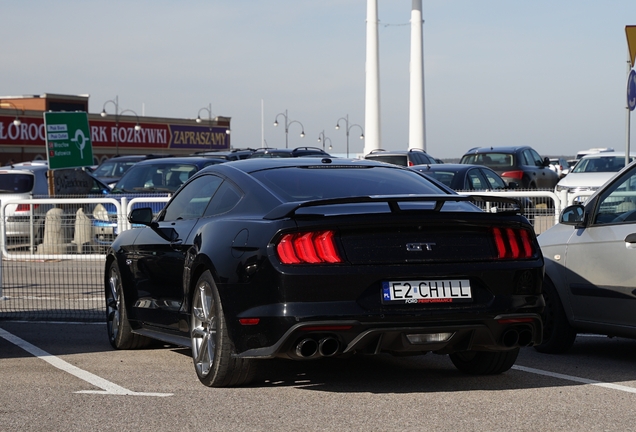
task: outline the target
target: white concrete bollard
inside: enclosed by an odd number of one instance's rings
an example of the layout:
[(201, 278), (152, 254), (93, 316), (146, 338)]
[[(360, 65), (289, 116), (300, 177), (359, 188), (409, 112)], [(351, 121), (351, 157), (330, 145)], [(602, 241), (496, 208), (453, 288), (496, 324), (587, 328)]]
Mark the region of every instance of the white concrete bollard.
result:
[(91, 242), (92, 226), (90, 218), (84, 213), (83, 208), (79, 208), (76, 213), (74, 234), (74, 238), (73, 242), (77, 247), (77, 252), (81, 254), (84, 250), (84, 245), (87, 245), (89, 247)]
[(62, 226), (63, 216), (63, 210), (59, 208), (52, 208), (46, 213), (44, 235), (42, 244), (38, 246), (37, 251), (38, 254), (62, 254), (66, 252), (66, 249), (64, 235), (64, 231)]

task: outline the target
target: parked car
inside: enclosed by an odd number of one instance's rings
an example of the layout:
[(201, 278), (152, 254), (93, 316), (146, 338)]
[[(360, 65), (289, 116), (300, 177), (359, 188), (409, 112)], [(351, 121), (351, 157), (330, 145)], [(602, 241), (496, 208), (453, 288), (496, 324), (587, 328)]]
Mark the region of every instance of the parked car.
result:
[(293, 149), (271, 148), (259, 148), (251, 154), (250, 158), (277, 158), (300, 157), (332, 157), (322, 149), (315, 147), (298, 147)]
[(549, 168), (555, 172), (558, 175), (559, 179), (563, 178), (567, 173), (569, 167), (568, 162), (565, 158), (560, 157), (556, 158), (549, 158), (550, 164)]
[[(478, 191), (482, 190), (487, 191), (505, 191), (517, 189), (517, 185), (514, 181), (508, 184), (495, 172), (489, 168), (482, 165), (454, 164), (437, 164), (435, 165), (416, 165), (410, 168), (417, 171), (427, 176), (440, 182), (455, 191)], [(519, 201), (524, 209), (530, 209), (536, 207), (529, 197), (518, 197)], [(529, 219), (533, 219), (532, 215), (526, 214)]]
[(204, 151), (193, 154), (193, 156), (200, 156), (217, 158), (224, 159), (229, 161), (245, 159), (249, 158), (253, 154), (255, 150), (250, 148), (245, 149), (235, 149), (227, 151)]
[(383, 149), (373, 150), (369, 154), (365, 155), (364, 159), (384, 162), (407, 167), (425, 164), (438, 164), (437, 160), (421, 149), (414, 148), (407, 150), (402, 150), (388, 151)]
[[(559, 181), (555, 188), (556, 194), (565, 191), (569, 194), (575, 194), (579, 192), (595, 191), (625, 166), (625, 152), (597, 152), (582, 157), (576, 165), (568, 175)], [(630, 155), (630, 163), (636, 157), (636, 153)], [(582, 197), (578, 200), (583, 201), (587, 198)]]
[(583, 157), (592, 154), (602, 153), (605, 152), (615, 152), (614, 148), (610, 147), (599, 147), (595, 148), (591, 148), (587, 150), (582, 150), (576, 153), (575, 160), (579, 160)]
[(539, 343), (543, 259), (531, 225), (517, 212), (485, 213), (469, 202), (471, 198), (441, 188), (416, 171), (373, 161), (323, 158), (272, 158), (246, 160), (214, 165), (198, 172), (181, 187), (155, 219), (151, 208), (133, 209), (128, 220), (146, 226), (121, 233), (108, 251), (105, 264), (105, 291), (109, 341), (115, 349), (141, 348), (155, 338), (191, 348), (195, 370), (201, 383), (215, 387), (246, 384), (252, 379), (256, 360), (278, 358), (305, 360), (362, 353), (421, 354), (429, 351), (448, 355), (459, 371), (475, 374), (496, 374), (508, 370), (514, 363), (520, 347)]
[(567, 166), (565, 166), (562, 172), (562, 177), (566, 176), (573, 168), (579, 160), (577, 159), (571, 159), (567, 160)]
[[(189, 178), (201, 169), (207, 166), (226, 162), (227, 160), (202, 157), (186, 157), (159, 158), (142, 161), (135, 164), (128, 170), (105, 197), (120, 200), (124, 197), (128, 199), (146, 197), (167, 197), (174, 192)], [(115, 237), (119, 234), (117, 222), (118, 217), (116, 207), (111, 203), (106, 202), (96, 206), (93, 212), (93, 243), (98, 250), (104, 249), (111, 244)], [(156, 215), (163, 207), (166, 202), (158, 202), (151, 204)]]
[(475, 190), (506, 190), (518, 188), (515, 182), (507, 184), (496, 172), (489, 168), (481, 165), (457, 164), (435, 164), (433, 165), (416, 165), (411, 168), (437, 180), (456, 191)]
[(143, 160), (167, 157), (171, 157), (171, 155), (155, 154), (148, 154), (146, 155), (117, 155), (101, 163), (92, 173), (96, 178), (107, 185), (112, 188), (128, 169), (130, 169), (134, 164)]
[(559, 223), (539, 236), (539, 242), (546, 259), (546, 267), (543, 290), (546, 306), (543, 315), (544, 328), (543, 342), (535, 348), (542, 353), (561, 353), (570, 350), (578, 332), (630, 338), (636, 338), (636, 315), (634, 309), (636, 274), (633, 270), (636, 247), (636, 164), (632, 163), (614, 176), (600, 188), (583, 204), (575, 204), (564, 209), (560, 216)]
[[(0, 203), (15, 199), (50, 198), (47, 174), (49, 170), (47, 160), (16, 163), (8, 166), (0, 167)], [(24, 204), (10, 204), (6, 206), (4, 212), (5, 222), (4, 229), (5, 241), (8, 246), (23, 246), (31, 243), (31, 236), (33, 236), (33, 246), (42, 243), (44, 234), (46, 212), (51, 209), (53, 205)], [(109, 191), (109, 187), (88, 173), (85, 174), (90, 183), (85, 189), (85, 196), (102, 196)], [(65, 205), (64, 209), (73, 213), (77, 208), (71, 209), (69, 205)], [(86, 208), (86, 213), (91, 214), (93, 210)]]
[(549, 158), (542, 158), (531, 146), (513, 146), (509, 147), (494, 147), (472, 148), (461, 157), (460, 164), (474, 164), (487, 166), (495, 171), (507, 182), (516, 182), (523, 189), (548, 189), (553, 190), (559, 180), (558, 175), (547, 167), (550, 165)]
[[(517, 188), (517, 184), (514, 182), (507, 183), (495, 172), (489, 168), (481, 165), (457, 164), (436, 164), (432, 165), (417, 165), (410, 168), (417, 171), (442, 183), (455, 191), (502, 191), (513, 190)], [(529, 209), (534, 207), (534, 203), (528, 197), (520, 197), (519, 199), (524, 209)]]

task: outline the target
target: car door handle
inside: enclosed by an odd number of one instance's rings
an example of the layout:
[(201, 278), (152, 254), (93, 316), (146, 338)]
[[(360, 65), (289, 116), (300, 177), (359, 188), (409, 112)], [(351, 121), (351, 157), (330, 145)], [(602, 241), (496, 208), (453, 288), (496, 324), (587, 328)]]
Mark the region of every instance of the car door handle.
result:
[(636, 233), (632, 233), (626, 236), (624, 241), (627, 243), (636, 243)]

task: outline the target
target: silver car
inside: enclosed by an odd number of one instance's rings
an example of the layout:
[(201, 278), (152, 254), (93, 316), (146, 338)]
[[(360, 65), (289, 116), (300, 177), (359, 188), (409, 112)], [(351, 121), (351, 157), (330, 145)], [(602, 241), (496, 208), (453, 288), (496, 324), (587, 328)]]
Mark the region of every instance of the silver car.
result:
[(543, 316), (544, 324), (543, 342), (535, 348), (541, 352), (556, 353), (568, 351), (579, 332), (631, 338), (636, 338), (636, 314), (633, 309), (636, 302), (636, 273), (633, 268), (636, 261), (636, 163), (632, 163), (610, 179), (583, 204), (576, 204), (565, 208), (561, 214), (559, 223), (539, 236), (538, 240), (545, 258), (545, 273), (543, 293), (546, 304)]

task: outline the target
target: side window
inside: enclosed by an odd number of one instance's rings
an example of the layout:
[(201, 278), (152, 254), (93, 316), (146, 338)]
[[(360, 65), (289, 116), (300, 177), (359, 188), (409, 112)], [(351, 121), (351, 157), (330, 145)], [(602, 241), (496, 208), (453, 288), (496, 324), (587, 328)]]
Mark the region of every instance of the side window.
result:
[(179, 191), (164, 210), (162, 220), (165, 221), (172, 221), (180, 219), (191, 219), (201, 217), (204, 213), (208, 204), (219, 188), (219, 187), (224, 180), (214, 175), (204, 175), (194, 180)]
[(528, 149), (523, 153), (527, 153), (527, 158), (530, 165), (541, 166), (543, 166), (543, 161), (541, 157), (537, 152), (532, 149)]
[(243, 195), (238, 188), (228, 181), (225, 181), (218, 189), (214, 195), (209, 205), (205, 211), (205, 217), (213, 216), (228, 212), (239, 202)]
[(482, 171), (482, 173), (486, 178), (490, 186), (489, 188), (494, 190), (499, 189), (506, 189), (506, 185), (503, 180), (491, 172), (487, 171)]
[(468, 172), (467, 177), (468, 185), (469, 189), (478, 190), (482, 190), (489, 189), (489, 185), (483, 177), (478, 169), (473, 169)]

